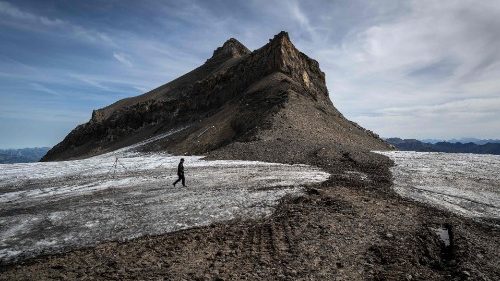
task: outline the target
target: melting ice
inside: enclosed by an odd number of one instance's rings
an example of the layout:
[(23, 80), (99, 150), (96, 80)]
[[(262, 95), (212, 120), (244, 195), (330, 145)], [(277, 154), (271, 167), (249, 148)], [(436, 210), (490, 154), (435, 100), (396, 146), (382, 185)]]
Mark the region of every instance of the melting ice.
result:
[(394, 189), (401, 195), (422, 202), (434, 205), (468, 217), (481, 218), (500, 219), (500, 155), (486, 155), (451, 153), (417, 152), (405, 151), (393, 151), (389, 152), (378, 152), (391, 158), (396, 164), (391, 169), (394, 179)]
[(73, 248), (93, 245), (104, 241), (129, 239), (147, 234), (159, 234), (236, 218), (254, 218), (270, 214), (280, 198), (288, 194), (299, 194), (303, 186), (325, 181), (330, 175), (316, 168), (304, 165), (289, 165), (249, 161), (206, 161), (198, 156), (184, 157), (188, 188), (182, 188), (179, 183), (175, 188), (171, 184), (176, 178), (176, 168), (180, 158), (162, 153), (145, 153), (133, 152), (136, 146), (82, 160), (41, 163), (10, 164), (0, 165), (0, 263)]

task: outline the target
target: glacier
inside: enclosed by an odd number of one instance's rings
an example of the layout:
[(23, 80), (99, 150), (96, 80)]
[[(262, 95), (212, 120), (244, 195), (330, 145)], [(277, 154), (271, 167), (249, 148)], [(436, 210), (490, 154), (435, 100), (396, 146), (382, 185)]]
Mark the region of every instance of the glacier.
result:
[(185, 156), (186, 189), (179, 184), (173, 188), (172, 183), (176, 178), (176, 169), (180, 157), (159, 152), (153, 153), (138, 152), (137, 148), (143, 144), (166, 136), (166, 134), (136, 145), (101, 155), (81, 160), (0, 165), (0, 263), (8, 263), (45, 254), (50, 254), (87, 246), (92, 246), (105, 241), (127, 240), (146, 235), (156, 235), (233, 219), (251, 219), (270, 215), (283, 196), (301, 194), (305, 186), (326, 181), (330, 175), (318, 168), (305, 165), (290, 165), (252, 161), (204, 160), (202, 156)]
[(486, 155), (459, 153), (424, 152), (402, 151), (377, 151), (391, 158), (395, 164), (391, 169), (393, 177), (393, 188), (401, 196), (448, 210), (457, 214), (486, 222), (500, 221), (500, 155)]

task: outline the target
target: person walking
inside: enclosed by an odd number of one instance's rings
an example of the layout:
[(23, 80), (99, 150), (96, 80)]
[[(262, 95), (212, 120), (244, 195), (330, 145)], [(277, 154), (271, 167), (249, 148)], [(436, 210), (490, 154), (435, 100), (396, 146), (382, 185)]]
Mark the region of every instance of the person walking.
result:
[(182, 182), (183, 187), (186, 187), (185, 183), (184, 168), (183, 164), (184, 162), (184, 158), (181, 158), (179, 163), (178, 166), (177, 172), (178, 178), (173, 184), (174, 188), (179, 181), (183, 181)]

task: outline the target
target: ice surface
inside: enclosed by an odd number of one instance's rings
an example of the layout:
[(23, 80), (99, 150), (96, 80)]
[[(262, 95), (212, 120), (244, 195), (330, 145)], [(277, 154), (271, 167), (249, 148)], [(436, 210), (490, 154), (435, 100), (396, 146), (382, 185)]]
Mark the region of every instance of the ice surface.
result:
[(299, 194), (303, 186), (325, 181), (330, 175), (316, 168), (304, 165), (288, 165), (250, 161), (205, 161), (199, 156), (185, 156), (187, 188), (182, 188), (180, 183), (174, 188), (171, 183), (176, 179), (176, 168), (180, 157), (159, 153), (134, 153), (135, 146), (83, 160), (40, 163), (8, 164), (0, 165), (0, 263), (34, 256), (44, 253), (53, 253), (65, 249), (94, 245), (100, 242), (111, 240), (124, 240), (148, 234), (160, 234), (237, 218), (254, 218), (270, 214), (280, 198), (288, 194)]
[(471, 154), (398, 151), (378, 152), (391, 158), (395, 162), (395, 166), (391, 169), (394, 179), (394, 189), (401, 195), (422, 202), (431, 204), (465, 216), (476, 218), (487, 218), (496, 220), (500, 219), (500, 156)]

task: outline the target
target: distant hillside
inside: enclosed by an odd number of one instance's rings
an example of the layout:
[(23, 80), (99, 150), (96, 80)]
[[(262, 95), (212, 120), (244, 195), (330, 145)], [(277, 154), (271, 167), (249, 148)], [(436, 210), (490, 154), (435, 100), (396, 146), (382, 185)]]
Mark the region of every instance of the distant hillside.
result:
[(454, 142), (456, 143), (448, 142), (427, 143), (414, 139), (388, 138), (387, 137), (386, 141), (395, 146), (400, 150), (407, 151), (432, 152), (462, 153), (490, 154), (500, 155), (500, 143), (496, 143), (476, 144), (472, 142), (466, 143)]
[(35, 148), (11, 149), (0, 149), (0, 164), (18, 163), (22, 163), (35, 162), (39, 161), (50, 149), (49, 147), (39, 147)]
[(421, 142), (434, 144), (439, 142), (456, 143), (461, 143), (463, 144), (468, 143), (472, 143), (476, 144), (481, 145), (489, 143), (500, 143), (500, 139), (488, 139), (468, 138), (461, 138), (457, 139), (446, 139), (448, 140), (442, 139), (420, 139)]

